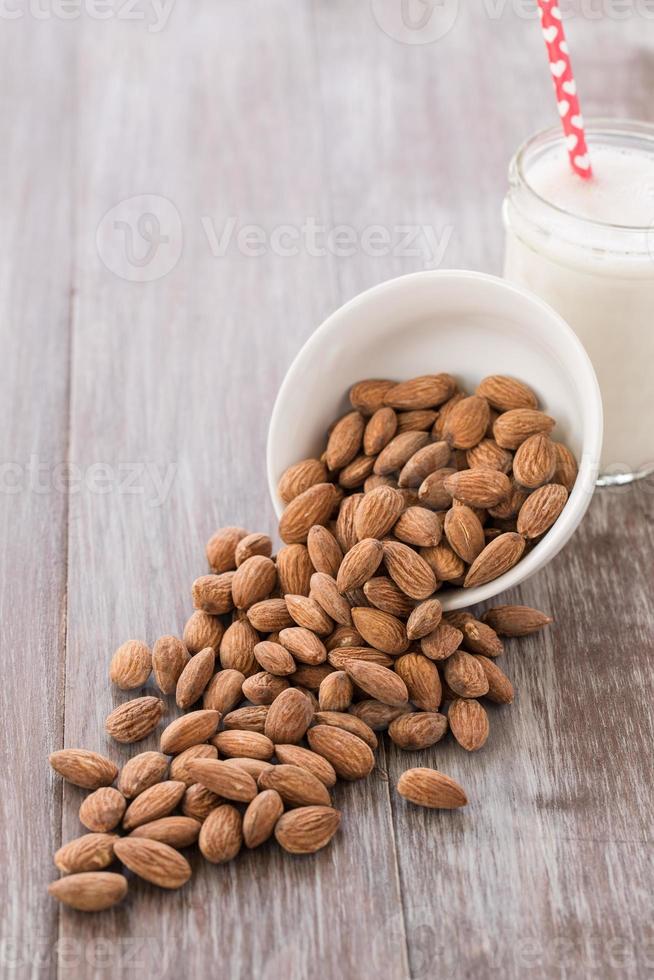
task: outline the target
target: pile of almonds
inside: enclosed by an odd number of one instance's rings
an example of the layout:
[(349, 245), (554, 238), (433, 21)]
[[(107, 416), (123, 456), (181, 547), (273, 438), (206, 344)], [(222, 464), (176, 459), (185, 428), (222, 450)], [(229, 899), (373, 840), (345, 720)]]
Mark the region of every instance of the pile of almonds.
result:
[[(284, 474), (279, 491), (288, 504), (279, 525), (284, 545), (273, 559), (271, 538), (234, 527), (220, 528), (207, 544), (210, 572), (192, 583), (194, 611), (180, 638), (164, 635), (151, 648), (136, 639), (122, 644), (111, 659), (110, 679), (120, 690), (146, 692), (117, 706), (106, 719), (106, 732), (118, 743), (131, 744), (147, 738), (160, 726), (172, 697), (183, 712), (160, 732), (160, 751), (144, 751), (119, 768), (106, 757), (81, 748), (53, 752), (50, 765), (68, 781), (90, 791), (78, 813), (88, 833), (60, 847), (54, 862), (64, 876), (50, 885), (50, 894), (74, 908), (92, 912), (108, 908), (126, 896), (128, 876), (105, 870), (116, 860), (135, 875), (164, 888), (178, 888), (191, 877), (191, 866), (180, 850), (197, 843), (206, 861), (221, 864), (273, 837), (290, 854), (311, 854), (328, 844), (341, 823), (330, 794), (337, 780), (361, 780), (373, 771), (379, 734), (385, 731), (398, 747), (412, 752), (432, 746), (449, 732), (466, 751), (479, 750), (489, 735), (489, 722), (481, 697), (503, 705), (513, 701), (513, 686), (496, 661), (503, 652), (502, 637), (525, 636), (551, 622), (549, 616), (524, 606), (502, 606), (488, 610), (480, 621), (468, 612), (444, 613), (435, 592), (442, 583), (479, 584), (505, 571), (505, 549), (489, 552), (502, 539), (534, 540), (552, 524), (553, 503), (535, 505), (523, 520), (525, 504), (550, 485), (566, 490), (574, 481), (575, 461), (544, 434), (554, 423), (538, 411), (527, 387), (509, 379), (487, 379), (470, 399), (457, 392), (450, 376), (441, 375), (398, 384), (369, 380), (350, 392), (354, 410), (332, 428), (323, 460), (306, 460)], [(467, 804), (465, 792), (452, 778), (429, 767), (404, 771), (397, 792), (416, 805), (451, 809)], [(506, 442), (518, 443), (514, 457), (505, 450)], [(518, 508), (505, 502), (509, 496), (524, 500)], [(520, 456), (520, 448), (531, 441), (534, 451)], [(530, 407), (507, 405), (529, 397)], [(158, 694), (145, 688), (153, 678)], [(508, 511), (494, 515), (503, 500)], [(365, 493), (342, 494), (361, 486)]]

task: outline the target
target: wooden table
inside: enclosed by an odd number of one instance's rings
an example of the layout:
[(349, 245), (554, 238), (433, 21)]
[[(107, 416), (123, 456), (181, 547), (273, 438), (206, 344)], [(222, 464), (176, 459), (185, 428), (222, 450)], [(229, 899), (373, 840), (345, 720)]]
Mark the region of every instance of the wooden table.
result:
[[(402, 978), (407, 977), (642, 977), (654, 975), (652, 912), (652, 603), (654, 497), (651, 486), (599, 494), (574, 542), (541, 574), (505, 598), (552, 611), (557, 623), (547, 634), (510, 645), (505, 664), (519, 692), (513, 708), (492, 712), (490, 742), (471, 757), (449, 743), (416, 757), (386, 749), (369, 781), (337, 789), (344, 830), (328, 849), (312, 858), (292, 860), (271, 845), (221, 868), (199, 863), (191, 886), (170, 895), (139, 883), (128, 903), (103, 916), (85, 916), (62, 909), (46, 895), (55, 848), (78, 833), (79, 792), (52, 776), (45, 761), (50, 750), (81, 745), (124, 757), (102, 734), (103, 719), (118, 698), (107, 683), (108, 656), (123, 639), (179, 632), (190, 609), (189, 583), (204, 569), (203, 543), (215, 527), (229, 522), (267, 531), (275, 526), (263, 466), (267, 423), (277, 387), (298, 347), (325, 315), (360, 290), (389, 277), (434, 265), (501, 271), (501, 209), (508, 159), (520, 140), (556, 118), (539, 30), (518, 4), (466, 4), (445, 36), (429, 44), (394, 39), (398, 5), (342, 0), (179, 0), (164, 26), (147, 4), (99, 20), (94, 7), (27, 9), (1, 19), (0, 44), (4, 61), (0, 321), (3, 357), (0, 363), (3, 679), (2, 907), (4, 977)], [(586, 114), (652, 116), (653, 25), (639, 3), (621, 16), (607, 14), (568, 21)], [(416, 763), (435, 763), (467, 786), (472, 805), (456, 814), (416, 811), (393, 790), (402, 769)], [(430, 23), (407, 34), (421, 42)]]

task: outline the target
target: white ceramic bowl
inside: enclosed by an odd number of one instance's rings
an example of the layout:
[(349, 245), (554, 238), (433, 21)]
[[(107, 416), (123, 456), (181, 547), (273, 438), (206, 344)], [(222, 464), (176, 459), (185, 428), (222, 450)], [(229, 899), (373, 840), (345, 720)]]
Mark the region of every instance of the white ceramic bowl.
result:
[(456, 609), (485, 600), (525, 580), (554, 557), (574, 532), (589, 505), (598, 471), (602, 434), (602, 405), (597, 379), (585, 349), (566, 322), (538, 297), (499, 278), (468, 271), (428, 271), (389, 280), (357, 296), (332, 314), (311, 336), (293, 361), (278, 393), (270, 423), (267, 452), (269, 488), (278, 516), (284, 507), (277, 493), (278, 480), (287, 467), (302, 458), (319, 455), (324, 447), (328, 424), (349, 408), (348, 389), (358, 380), (377, 377), (402, 380), (418, 375), (444, 371), (454, 374), (470, 392), (485, 375), (497, 373), (512, 375), (528, 383), (535, 390), (544, 409), (558, 421), (554, 436), (568, 443), (580, 462), (579, 477), (565, 508), (554, 526), (523, 560), (498, 579), (473, 589), (444, 589), (438, 594), (445, 609)]

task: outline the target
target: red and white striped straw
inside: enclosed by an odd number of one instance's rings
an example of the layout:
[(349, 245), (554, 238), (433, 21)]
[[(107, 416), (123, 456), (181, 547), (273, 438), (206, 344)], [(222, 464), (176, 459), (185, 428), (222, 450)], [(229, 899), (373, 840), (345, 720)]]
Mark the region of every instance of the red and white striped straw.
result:
[(575, 80), (573, 75), (569, 50), (565, 36), (560, 9), (556, 0), (538, 0), (542, 30), (545, 41), (556, 94), (558, 109), (561, 119), (571, 166), (574, 172), (584, 179), (588, 179), (593, 175), (586, 141), (583, 117), (581, 113)]

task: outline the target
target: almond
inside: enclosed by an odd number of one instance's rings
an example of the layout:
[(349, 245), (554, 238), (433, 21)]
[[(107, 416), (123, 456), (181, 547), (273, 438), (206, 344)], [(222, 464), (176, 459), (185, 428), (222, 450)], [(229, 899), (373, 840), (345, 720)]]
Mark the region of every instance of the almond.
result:
[(402, 678), (391, 669), (376, 664), (353, 660), (349, 660), (345, 666), (345, 670), (356, 685), (370, 696), (383, 703), (398, 706), (407, 702), (408, 698), (407, 686)]
[(398, 540), (411, 545), (427, 547), (438, 545), (441, 538), (443, 527), (439, 515), (429, 509), (419, 506), (410, 506), (403, 513), (394, 526), (393, 533)]
[(352, 702), (353, 692), (352, 682), (345, 671), (336, 671), (322, 681), (319, 690), (319, 703), (321, 711), (345, 711)]
[(261, 775), (258, 782), (260, 788), (266, 790), (275, 790), (286, 804), (293, 807), (314, 805), (325, 806), (331, 806), (331, 800), (329, 791), (321, 780), (307, 769), (293, 765), (281, 764), (272, 767)]
[(347, 663), (354, 660), (368, 663), (376, 664), (386, 667), (391, 667), (394, 662), (394, 658), (378, 650), (368, 647), (360, 647), (356, 648), (345, 648), (338, 650), (331, 651), (328, 655), (330, 665), (337, 671), (345, 670)]
[(348, 780), (354, 780), (363, 778), (371, 772), (374, 767), (374, 755), (369, 746), (357, 736), (338, 728), (325, 725), (318, 725), (309, 729), (307, 736), (311, 749), (328, 760), (332, 765), (339, 777)]
[[(365, 499), (364, 494), (356, 493), (344, 498), (340, 504), (337, 518), (333, 531), (340, 548), (345, 553), (353, 547), (357, 540), (357, 536), (355, 532), (355, 520), (359, 505)], [(372, 534), (364, 536), (370, 536), (374, 537), (377, 535)]]
[(81, 823), (92, 832), (101, 833), (106, 833), (116, 828), (122, 819), (126, 806), (126, 800), (122, 793), (112, 787), (100, 787), (84, 799), (79, 810), (79, 818)]
[(464, 470), (446, 477), (444, 484), (446, 490), (463, 503), (471, 507), (487, 508), (492, 507), (508, 496), (511, 490), (511, 482), (508, 476), (498, 470), (486, 469), (480, 467), (470, 470)]
[(232, 595), (235, 606), (240, 609), (245, 609), (267, 598), (277, 585), (277, 572), (275, 564), (270, 558), (262, 555), (254, 555), (242, 563), (235, 572), (232, 584)]
[(404, 509), (404, 502), (400, 493), (391, 487), (381, 486), (364, 495), (356, 510), (354, 520), (355, 540), (350, 547), (358, 540), (383, 538), (391, 529)]
[(169, 780), (157, 784), (145, 790), (129, 804), (123, 818), (123, 826), (125, 830), (130, 830), (143, 824), (167, 815), (176, 807), (182, 798), (187, 788), (185, 782), (174, 780)]
[(541, 411), (524, 408), (520, 408), (507, 411), (499, 415), (493, 426), (493, 434), (496, 441), (503, 448), (516, 450), (528, 437), (537, 433), (550, 433), (555, 425), (555, 420)]
[(486, 697), (493, 702), (503, 704), (509, 704), (513, 702), (514, 696), (514, 691), (512, 683), (500, 668), (493, 661), (486, 657), (481, 655), (476, 655), (475, 658), (483, 668), (489, 687)]
[(327, 469), (324, 463), (320, 460), (312, 458), (308, 458), (293, 464), (284, 471), (278, 485), (278, 493), (285, 505), (314, 485), (327, 482)]
[(338, 829), (340, 822), (340, 812), (331, 807), (319, 806), (309, 806), (296, 809), (282, 815), (275, 826), (274, 831), (277, 840), (281, 847), (289, 853), (298, 854), (307, 854), (316, 852), (328, 844)]
[(224, 668), (212, 677), (203, 695), (203, 708), (217, 711), (222, 715), (226, 715), (238, 704), (242, 696), (242, 686), (245, 680), (244, 674), (236, 669)]
[(374, 731), (385, 731), (395, 719), (412, 710), (408, 703), (398, 706), (386, 705), (375, 699), (365, 699), (354, 704), (350, 707), (349, 712), (366, 723)]
[(473, 656), (462, 650), (457, 650), (447, 659), (444, 669), (444, 677), (451, 690), (463, 698), (474, 698), (485, 695), (489, 688), (485, 673), (483, 669)]
[(194, 783), (187, 788), (181, 803), (181, 808), (183, 815), (197, 820), (203, 822), (211, 811), (221, 804), (222, 801), (220, 797), (199, 783)]
[(54, 770), (68, 782), (79, 787), (93, 790), (103, 786), (108, 786), (114, 781), (118, 774), (118, 767), (107, 758), (97, 753), (83, 749), (65, 749), (52, 752), (49, 757), (49, 763)]
[(190, 774), (189, 767), (189, 762), (199, 759), (217, 759), (218, 752), (215, 746), (208, 744), (193, 745), (186, 749), (174, 758), (170, 765), (170, 779), (183, 782), (188, 787), (192, 785), (195, 780)]
[(404, 750), (411, 751), (420, 750), (430, 747), (442, 739), (448, 728), (447, 718), (443, 715), (433, 711), (420, 711), (407, 713), (392, 721), (388, 729), (389, 735), (393, 742)]
[(513, 458), (509, 451), (500, 447), (493, 438), (485, 438), (475, 446), (467, 451), (466, 456), (468, 467), (472, 469), (476, 468), (493, 469), (506, 473), (511, 470)]
[(329, 469), (333, 471), (341, 469), (353, 460), (361, 449), (365, 424), (363, 416), (355, 410), (342, 417), (333, 427), (329, 436), (325, 457)]
[(490, 415), (489, 405), (486, 399), (478, 395), (473, 395), (462, 399), (454, 405), (448, 415), (443, 427), (443, 433), (446, 439), (454, 448), (467, 450), (477, 445), (484, 436), (488, 426)]
[(517, 449), (513, 461), (513, 475), (517, 483), (529, 489), (534, 489), (550, 481), (556, 469), (557, 456), (554, 444), (546, 434), (538, 433), (527, 438)]
[(467, 798), (463, 789), (450, 777), (436, 770), (425, 768), (414, 768), (404, 772), (398, 782), (397, 788), (400, 795), (416, 805), (432, 808), (452, 809), (467, 805)]
[(324, 644), (311, 630), (301, 627), (291, 627), (281, 631), (279, 635), (279, 641), (292, 655), (295, 661), (306, 664), (317, 664), (325, 662), (327, 658), (327, 652)]
[(499, 657), (504, 652), (503, 645), (496, 632), (486, 624), (471, 617), (461, 626), (466, 646), (471, 652), (481, 654), (488, 657)]
[(276, 632), (293, 625), (293, 619), (291, 615), (285, 598), (273, 598), (257, 603), (248, 609), (247, 618), (254, 629), (264, 633)]
[[(221, 667), (225, 670), (234, 670), (245, 676), (251, 675), (257, 668), (255, 654), (255, 648), (260, 639), (258, 633), (248, 620), (236, 620), (226, 630), (220, 646), (219, 654)], [(249, 609), (248, 616), (253, 611)]]
[(291, 674), (295, 671), (296, 667), (295, 661), (289, 652), (279, 643), (268, 641), (264, 641), (257, 644), (254, 649), (254, 653), (257, 661), (262, 669), (272, 674), (280, 676), (287, 676)]
[(432, 431), (432, 435), (435, 440), (444, 440), (444, 430), (445, 424), (450, 413), (458, 402), (467, 396), (463, 392), (455, 389), (452, 395), (439, 407)]
[(153, 821), (135, 828), (131, 833), (130, 837), (145, 838), (163, 843), (174, 848), (188, 847), (196, 842), (202, 825), (198, 819), (185, 816), (168, 816)]
[[(224, 628), (220, 618), (197, 609), (188, 620), (184, 628), (182, 640), (185, 647), (191, 653), (196, 653), (210, 645), (217, 653), (224, 633)], [(171, 642), (175, 637), (163, 637), (160, 642), (166, 644), (161, 652), (162, 674), (166, 673), (163, 666), (169, 658), (172, 663), (172, 674), (177, 671), (179, 662), (184, 658), (179, 657), (179, 647), (177, 659), (173, 657), (164, 649), (169, 645), (176, 647)], [(153, 667), (157, 678), (157, 643), (153, 650)], [(163, 693), (173, 693), (177, 679), (186, 661), (183, 662), (175, 679), (175, 683), (170, 690)], [(172, 681), (167, 681), (168, 687)]]
[(396, 659), (394, 670), (406, 685), (409, 700), (418, 707), (426, 711), (437, 711), (441, 703), (442, 695), (440, 676), (434, 663), (423, 655), (418, 653), (409, 653)]
[(340, 471), (338, 479), (339, 486), (345, 489), (354, 489), (362, 486), (367, 478), (372, 474), (375, 459), (372, 457), (360, 455)]
[(202, 825), (199, 836), (199, 848), (205, 859), (214, 864), (229, 862), (237, 855), (241, 848), (243, 839), (242, 830), (242, 817), (238, 810), (232, 805), (224, 804), (212, 810)]
[[(229, 730), (218, 733), (212, 740), (221, 755), (228, 757), (244, 757), (267, 761), (272, 757), (274, 750), (273, 742), (262, 733), (251, 731), (241, 731)], [(289, 692), (283, 692), (282, 696)]]
[[(190, 660), (190, 655), (184, 643), (174, 636), (168, 635), (160, 638), (156, 641), (152, 653), (152, 666), (156, 683), (163, 694), (172, 694), (176, 689), (177, 683), (182, 672)], [(223, 631), (222, 623), (219, 630), (210, 631), (219, 644)], [(195, 637), (199, 635), (201, 627), (197, 620), (192, 629)], [(209, 620), (215, 619), (207, 614), (198, 611), (193, 615), (203, 617)], [(213, 644), (205, 644), (205, 646), (213, 646)]]
[(414, 430), (427, 431), (431, 430), (437, 418), (438, 413), (433, 410), (424, 409), (402, 412), (397, 415), (398, 423), (398, 432)]
[(363, 587), (364, 594), (369, 603), (373, 606), (396, 617), (405, 618), (411, 613), (414, 607), (413, 601), (403, 593), (391, 579), (384, 576), (370, 578)]
[(386, 391), (384, 398), (384, 403), (396, 409), (411, 410), (427, 409), (437, 407), (453, 396), (456, 390), (456, 382), (451, 375), (443, 373), (435, 375), (422, 376), (396, 384)]
[(167, 844), (145, 838), (127, 837), (117, 841), (114, 846), (116, 855), (123, 864), (136, 875), (153, 884), (166, 889), (176, 889), (185, 884), (191, 877), (191, 868), (187, 860), (174, 849)]
[(191, 712), (173, 721), (161, 734), (160, 747), (162, 752), (169, 755), (176, 755), (193, 745), (206, 741), (216, 732), (220, 719), (219, 711), (205, 709)]
[(165, 703), (157, 698), (148, 696), (131, 700), (120, 705), (109, 714), (105, 721), (105, 729), (110, 736), (122, 743), (132, 743), (143, 739), (153, 732), (163, 716)]
[(264, 670), (249, 677), (244, 681), (242, 690), (243, 696), (256, 705), (270, 705), (280, 693), (288, 688), (289, 684), (288, 680), (271, 674)]
[[(264, 733), (266, 719), (268, 712), (268, 705), (249, 705), (228, 713), (223, 719), (223, 727), (227, 730)], [(221, 744), (215, 740), (219, 738), (219, 735), (214, 737), (214, 743), (219, 746)]]
[(363, 438), (363, 447), (365, 454), (369, 457), (373, 457), (380, 453), (396, 434), (398, 423), (398, 419), (394, 410), (389, 407), (382, 407), (373, 413), (366, 425)]
[(568, 492), (564, 486), (555, 484), (547, 484), (535, 491), (530, 495), (520, 509), (517, 520), (517, 531), (528, 539), (535, 539), (545, 533), (556, 521), (566, 505), (568, 497)]
[(288, 744), (300, 742), (304, 736), (313, 718), (314, 710), (312, 703), (303, 693), (292, 687), (278, 695), (271, 705), (266, 719), (265, 730), (266, 736), (274, 743)]
[(439, 599), (428, 599), (417, 605), (411, 613), (406, 624), (407, 635), (410, 640), (419, 639), (426, 636), (435, 630), (442, 618), (442, 607)]
[(497, 578), (515, 565), (523, 555), (525, 547), (525, 542), (521, 535), (513, 532), (508, 532), (501, 534), (489, 542), (470, 567), (464, 582), (464, 588), (481, 585)]
[(414, 551), (405, 544), (386, 540), (383, 545), (384, 559), (388, 573), (402, 591), (413, 599), (427, 599), (436, 590), (437, 582), (433, 572), (429, 565)]
[(457, 472), (455, 469), (447, 467), (436, 470), (428, 475), (421, 484), (418, 491), (419, 501), (421, 505), (438, 511), (449, 508), (452, 502), (452, 496), (445, 486), (445, 481)]
[(215, 654), (213, 648), (209, 647), (194, 656), (184, 668), (178, 680), (176, 690), (176, 704), (183, 709), (189, 708), (199, 700), (207, 686), (213, 674), (215, 665)]
[[(382, 561), (383, 555), (383, 547), (379, 540), (372, 538), (363, 538), (344, 557), (338, 572), (336, 583), (339, 592), (344, 593), (351, 589), (359, 588), (372, 577)], [(314, 590), (314, 581), (320, 576), (324, 576), (324, 573), (317, 573), (312, 578), (312, 590)], [(326, 576), (322, 581), (333, 581), (330, 576)], [(341, 621), (326, 609), (338, 623)], [(349, 619), (341, 625), (349, 625)], [(315, 597), (320, 601), (319, 595)]]
[(241, 539), (236, 547), (235, 558), (237, 569), (249, 558), (255, 556), (261, 556), (270, 558), (272, 554), (272, 541), (269, 535), (261, 533), (252, 533)]
[(207, 544), (206, 552), (209, 565), (214, 573), (219, 574), (236, 569), (235, 555), (237, 546), (240, 540), (246, 536), (248, 532), (244, 528), (234, 527), (224, 527), (215, 532)]
[(333, 632), (325, 641), (325, 647), (328, 652), (347, 648), (363, 646), (363, 640), (359, 633), (352, 627), (338, 626)]
[(119, 646), (112, 658), (110, 666), (110, 679), (122, 690), (131, 690), (143, 686), (150, 675), (152, 668), (152, 657), (149, 647), (143, 642), (136, 640), (130, 640)]
[(98, 871), (109, 866), (114, 860), (113, 844), (117, 837), (111, 834), (101, 833), (90, 833), (69, 842), (58, 849), (54, 856), (54, 862), (57, 868), (64, 874)]
[(279, 535), (286, 544), (296, 543), (305, 543), (310, 529), (313, 525), (327, 523), (337, 499), (333, 485), (329, 483), (321, 483), (313, 486), (296, 497), (288, 504), (279, 522)]
[(122, 875), (114, 873), (101, 871), (72, 874), (51, 883), (48, 887), (49, 894), (69, 907), (82, 911), (101, 911), (111, 907), (123, 899), (127, 893), (128, 885), (126, 878)]
[[(306, 546), (302, 544), (290, 544), (281, 548), (276, 557), (276, 567), (280, 590), (283, 595), (289, 593), (303, 595), (309, 595), (310, 579), (315, 569)], [(319, 524), (314, 527), (321, 527)]]
[(203, 611), (212, 615), (220, 615), (229, 612), (233, 609), (232, 584), (235, 572), (229, 571), (219, 574), (201, 576), (194, 581), (192, 588), (193, 603), (196, 609)]
[(315, 724), (332, 726), (341, 729), (357, 736), (363, 740), (373, 750), (377, 748), (378, 744), (377, 738), (372, 728), (364, 721), (351, 713), (338, 711), (326, 711), (317, 711), (314, 717)]
[(235, 757), (224, 760), (225, 765), (234, 767), (249, 774), (256, 782), (262, 773), (266, 771), (272, 767), (272, 763), (268, 761), (244, 757)]
[(405, 652), (409, 645), (404, 624), (398, 619), (390, 614), (377, 609), (362, 607), (352, 609), (352, 614), (355, 626), (357, 630), (371, 646), (384, 653), (396, 655)]
[(294, 595), (287, 595), (285, 599), (292, 622), (284, 625), (289, 626), (297, 625), (313, 632), (321, 636), (329, 635), (333, 628), (333, 621), (314, 598)]
[(475, 511), (466, 505), (451, 508), (446, 514), (444, 524), (444, 531), (448, 542), (453, 551), (467, 564), (471, 564), (481, 552), (485, 545), (485, 540), (483, 527)]
[(359, 382), (350, 389), (349, 398), (353, 408), (359, 411), (365, 416), (370, 416), (376, 411), (383, 406), (384, 396), (388, 390), (394, 386), (394, 382), (388, 380), (368, 379)]
[(414, 453), (402, 468), (398, 478), (399, 486), (403, 488), (418, 488), (429, 475), (447, 466), (451, 455), (451, 448), (445, 440), (428, 444)]
[(488, 737), (489, 731), (489, 723), (486, 711), (478, 701), (461, 698), (457, 698), (450, 705), (447, 716), (450, 729), (459, 744), (468, 751), (476, 751), (484, 745)]
[(243, 837), (246, 847), (251, 849), (259, 846), (271, 837), (275, 826), (284, 811), (284, 805), (278, 792), (273, 789), (266, 789), (259, 793), (257, 797), (248, 805), (243, 818)]
[[(330, 618), (341, 625), (351, 625), (350, 604), (340, 591), (337, 583), (331, 576), (317, 572), (311, 576), (311, 585), (310, 598), (315, 601)], [(379, 557), (381, 560), (381, 546), (380, 542), (375, 542), (379, 549)], [(341, 570), (349, 556), (350, 552), (345, 558)], [(356, 563), (352, 563), (350, 567), (354, 568)]]
[(537, 409), (538, 402), (535, 394), (528, 385), (511, 377), (499, 375), (492, 375), (483, 379), (476, 389), (476, 393), (486, 399), (493, 407), (502, 412), (514, 409)]
[(327, 788), (331, 788), (335, 785), (337, 778), (334, 768), (326, 759), (309, 749), (298, 745), (282, 744), (275, 744), (275, 750), (276, 756), (280, 763), (284, 763), (306, 769), (318, 778)]
[(189, 763), (190, 772), (196, 780), (217, 795), (226, 799), (249, 803), (257, 794), (257, 786), (254, 778), (243, 769), (239, 767), (220, 760), (201, 759)]
[(578, 470), (576, 459), (570, 450), (564, 444), (556, 442), (554, 445), (556, 456), (556, 469), (553, 478), (554, 483), (563, 485), (570, 493), (576, 481)]
[(529, 635), (552, 623), (553, 618), (536, 609), (526, 606), (518, 606), (504, 605), (487, 610), (483, 617), (484, 621), (500, 635), (517, 637)]
[(441, 622), (432, 632), (422, 638), (420, 644), (422, 653), (431, 660), (439, 661), (449, 658), (459, 647), (463, 639), (463, 632), (446, 622)]
[[(307, 547), (313, 571), (322, 572), (336, 578), (344, 554), (334, 536), (326, 527), (319, 525), (315, 525), (310, 529), (307, 539)], [(299, 594), (297, 589), (287, 589), (292, 593)]]
[(375, 474), (384, 476), (402, 470), (405, 465), (414, 454), (430, 443), (430, 437), (428, 433), (420, 431), (407, 431), (395, 436), (379, 454), (375, 461), (373, 469)]
[(420, 554), (432, 570), (437, 582), (449, 581), (456, 582), (465, 572), (465, 563), (447, 542), (442, 542), (434, 547), (420, 549)]

